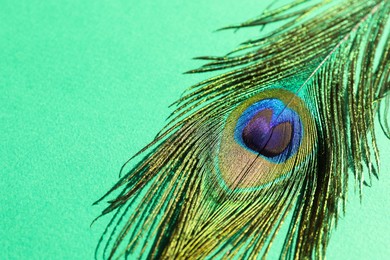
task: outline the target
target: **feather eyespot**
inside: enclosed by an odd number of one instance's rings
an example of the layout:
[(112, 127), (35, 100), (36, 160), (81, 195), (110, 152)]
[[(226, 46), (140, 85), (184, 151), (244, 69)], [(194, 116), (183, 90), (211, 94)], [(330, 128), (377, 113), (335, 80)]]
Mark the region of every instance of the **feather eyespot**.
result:
[(315, 124), (312, 115), (300, 97), (285, 89), (278, 88), (263, 91), (237, 106), (227, 118), (219, 144), (214, 171), (223, 187), (237, 191), (251, 191), (255, 189), (261, 189), (287, 176), (302, 163), (307, 159), (309, 154), (313, 152), (316, 140), (312, 138), (313, 134), (308, 135), (304, 133), (315, 133)]

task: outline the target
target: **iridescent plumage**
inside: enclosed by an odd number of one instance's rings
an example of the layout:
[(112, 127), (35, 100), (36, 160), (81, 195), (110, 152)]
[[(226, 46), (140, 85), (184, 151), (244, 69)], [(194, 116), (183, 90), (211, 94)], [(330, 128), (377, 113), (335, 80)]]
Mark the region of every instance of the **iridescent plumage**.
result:
[[(281, 252), (281, 258), (323, 258), (331, 231), (344, 208), (348, 183), (348, 174), (353, 173), (359, 188), (379, 172), (379, 157), (374, 130), (374, 119), (378, 115), (385, 134), (390, 136), (386, 112), (389, 106), (389, 21), (390, 1), (371, 0), (329, 1), (298, 0), (273, 11), (267, 11), (259, 17), (239, 25), (225, 28), (237, 28), (266, 25), (278, 21), (286, 21), (283, 25), (258, 39), (244, 43), (241, 47), (223, 57), (199, 57), (210, 62), (191, 73), (228, 69), (232, 70), (195, 85), (178, 102), (168, 124), (150, 144), (135, 155), (144, 157), (99, 201), (114, 195), (103, 215), (116, 211), (99, 244), (97, 252), (108, 258), (126, 256), (139, 252), (144, 258), (195, 259), (210, 257), (246, 258), (251, 259), (266, 255), (283, 222), (290, 216), (289, 226)], [(130, 207), (137, 202), (137, 209)], [(115, 190), (120, 194), (112, 195)]]

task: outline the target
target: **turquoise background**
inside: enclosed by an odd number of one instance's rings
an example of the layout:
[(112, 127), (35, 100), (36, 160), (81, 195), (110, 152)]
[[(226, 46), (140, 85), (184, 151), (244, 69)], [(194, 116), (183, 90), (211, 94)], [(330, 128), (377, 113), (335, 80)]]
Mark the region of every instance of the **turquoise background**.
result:
[[(22, 1), (0, 0), (0, 159), (1, 167), (0, 196), (0, 259), (91, 259), (98, 239), (109, 218), (103, 218), (90, 228), (91, 222), (104, 206), (92, 206), (93, 202), (116, 182), (119, 169), (124, 161), (151, 140), (163, 125), (171, 110), (167, 106), (178, 98), (184, 89), (211, 74), (181, 75), (185, 71), (200, 66), (199, 62), (189, 59), (195, 56), (224, 54), (258, 31), (221, 32), (213, 33), (215, 29), (259, 15), (265, 5), (256, 0), (172, 1), (137, 1), (127, 0), (93, 1), (26, 0)], [(364, 197), (361, 205), (357, 194), (352, 191), (349, 197), (346, 216), (341, 218), (337, 230), (333, 233), (328, 252), (328, 259), (384, 259), (389, 257), (390, 231), (390, 180), (389, 141), (378, 131), (379, 144), (382, 156), (382, 174), (379, 181), (374, 180), (372, 188), (364, 188)]]

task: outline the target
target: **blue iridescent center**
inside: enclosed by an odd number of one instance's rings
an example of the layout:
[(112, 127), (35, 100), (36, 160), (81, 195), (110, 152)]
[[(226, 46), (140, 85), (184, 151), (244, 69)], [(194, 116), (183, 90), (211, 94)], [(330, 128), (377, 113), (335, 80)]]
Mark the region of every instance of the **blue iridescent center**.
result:
[(271, 98), (273, 99), (264, 99), (253, 104), (245, 110), (238, 120), (235, 130), (235, 140), (244, 148), (254, 153), (262, 156), (270, 161), (280, 163), (285, 161), (297, 152), (301, 142), (303, 133), (302, 124), (299, 115), (293, 110), (289, 108), (279, 99)]

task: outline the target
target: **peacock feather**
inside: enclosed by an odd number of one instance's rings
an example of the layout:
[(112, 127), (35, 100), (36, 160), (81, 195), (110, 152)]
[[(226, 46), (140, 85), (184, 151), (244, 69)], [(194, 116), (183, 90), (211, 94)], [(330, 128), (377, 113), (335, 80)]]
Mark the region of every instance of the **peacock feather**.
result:
[(370, 185), (372, 177), (377, 177), (379, 172), (379, 156), (374, 129), (376, 118), (385, 133), (390, 139), (388, 119), (390, 86), (389, 79), (390, 63), (389, 26), (390, 0), (354, 0), (334, 1), (296, 0), (284, 6), (267, 10), (256, 18), (235, 26), (230, 26), (222, 29), (236, 29), (256, 26), (261, 28), (277, 21), (281, 26), (246, 43), (223, 57), (198, 57), (208, 63), (188, 73), (196, 73), (227, 69), (229, 71), (201, 82), (192, 87), (175, 103), (176, 107), (168, 123), (154, 140), (133, 157), (141, 158), (98, 202), (111, 198), (102, 215), (113, 213), (112, 218), (99, 243), (96, 253), (106, 258), (118, 258), (133, 255), (147, 259), (199, 259), (208, 258), (251, 259), (266, 257), (284, 222), (287, 228), (280, 254), (281, 259), (323, 258), (333, 229), (340, 215), (344, 214), (349, 175), (353, 175), (360, 194), (363, 185)]

